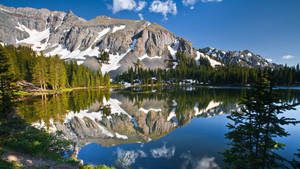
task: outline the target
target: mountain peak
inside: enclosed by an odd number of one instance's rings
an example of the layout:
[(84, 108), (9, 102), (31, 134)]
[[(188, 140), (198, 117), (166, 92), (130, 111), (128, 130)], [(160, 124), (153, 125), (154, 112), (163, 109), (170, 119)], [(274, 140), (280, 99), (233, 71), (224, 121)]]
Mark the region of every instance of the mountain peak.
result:
[[(174, 59), (177, 49), (184, 53), (189, 57), (200, 59), (196, 50), (189, 41), (177, 36), (157, 23), (151, 23), (147, 21), (112, 18), (107, 16), (99, 16), (87, 21), (77, 16), (70, 10), (67, 13), (55, 11), (52, 12), (46, 9), (20, 8), (13, 8), (7, 7), (0, 5), (0, 20), (6, 22), (0, 25), (0, 40), (7, 44), (31, 46), (34, 51), (43, 51), (47, 56), (60, 55), (63, 60), (76, 60), (79, 64), (83, 63), (89, 58), (97, 57), (100, 50), (109, 52), (111, 62), (108, 64), (103, 64), (101, 68), (103, 73), (108, 72), (113, 76), (128, 70), (129, 67), (134, 67), (137, 60), (140, 59), (145, 69), (155, 69), (159, 68), (164, 69), (168, 68), (168, 61)], [(263, 58), (246, 56), (245, 58), (239, 57), (231, 52), (215, 50), (212, 48), (201, 49), (206, 56), (210, 56), (211, 61), (215, 63), (214, 59), (225, 62), (227, 58), (232, 62), (240, 63), (245, 66), (253, 65), (260, 66), (268, 66)], [(15, 15), (12, 11), (18, 11), (19, 15)], [(89, 66), (90, 60), (84, 64)]]

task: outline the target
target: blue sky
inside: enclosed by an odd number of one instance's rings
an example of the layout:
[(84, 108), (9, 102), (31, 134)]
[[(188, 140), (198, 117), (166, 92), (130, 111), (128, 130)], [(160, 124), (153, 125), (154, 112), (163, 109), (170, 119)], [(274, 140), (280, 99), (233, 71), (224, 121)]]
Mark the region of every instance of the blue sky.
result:
[(0, 3), (7, 6), (20, 7), (46, 8), (50, 10), (66, 11), (71, 10), (78, 16), (82, 17), (88, 20), (100, 15), (104, 15), (112, 17), (128, 19), (140, 19), (142, 16), (145, 20), (158, 23), (173, 32), (177, 35), (191, 41), (196, 48), (202, 48), (208, 46), (226, 50), (239, 50), (248, 49), (266, 58), (271, 59), (276, 63), (294, 65), (300, 62), (300, 0), (0, 0)]

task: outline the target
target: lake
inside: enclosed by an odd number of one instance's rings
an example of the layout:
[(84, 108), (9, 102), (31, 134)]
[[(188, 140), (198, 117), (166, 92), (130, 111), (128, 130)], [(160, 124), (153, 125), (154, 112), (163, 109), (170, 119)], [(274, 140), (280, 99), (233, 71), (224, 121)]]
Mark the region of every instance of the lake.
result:
[[(38, 128), (45, 128), (51, 132), (62, 131), (65, 137), (74, 142), (74, 154), (85, 163), (96, 165), (104, 164), (110, 166), (151, 169), (149, 168), (183, 169), (188, 168), (207, 169), (222, 168), (226, 166), (223, 152), (231, 148), (228, 144), (233, 141), (225, 138), (225, 134), (229, 132), (227, 124), (233, 122), (226, 117), (231, 113), (242, 110), (239, 101), (251, 90), (238, 88), (190, 87), (156, 88), (132, 88), (108, 90), (81, 90), (69, 92), (54, 96), (38, 96), (28, 98), (18, 104), (18, 114), (34, 126)], [(284, 137), (273, 136), (275, 140), (286, 145), (282, 149), (271, 150), (288, 160), (297, 159), (294, 153), (299, 153), (300, 145), (300, 125), (287, 125), (282, 127), (291, 135)], [(274, 91), (285, 103), (293, 103), (300, 100), (300, 90), (290, 89), (279, 89)], [(278, 118), (283, 116), (300, 120), (300, 106), (295, 110), (287, 111)], [(289, 164), (285, 160), (284, 164)]]

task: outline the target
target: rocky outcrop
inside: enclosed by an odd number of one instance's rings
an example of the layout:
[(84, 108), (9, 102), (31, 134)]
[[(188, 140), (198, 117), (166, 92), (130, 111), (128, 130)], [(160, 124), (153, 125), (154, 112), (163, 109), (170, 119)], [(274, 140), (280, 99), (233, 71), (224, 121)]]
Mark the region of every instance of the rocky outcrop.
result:
[[(116, 19), (104, 16), (100, 16), (88, 21), (76, 16), (72, 11), (64, 12), (50, 11), (46, 9), (20, 8), (11, 8), (0, 5), (0, 39), (7, 44), (22, 45), (30, 46), (37, 51), (43, 51), (47, 55), (60, 55), (62, 59), (69, 60), (78, 60), (82, 61), (86, 59), (86, 56), (93, 57), (97, 57), (100, 51), (108, 51), (110, 55), (111, 64), (102, 67), (102, 71), (117, 74), (133, 66), (137, 59), (141, 60), (145, 68), (166, 68), (167, 64), (165, 63), (171, 55), (167, 47), (178, 41), (182, 42), (180, 49), (192, 57), (193, 53), (193, 48), (191, 43), (176, 36), (164, 28), (155, 23), (150, 23), (146, 21)], [(97, 66), (90, 66), (96, 70)], [(85, 64), (89, 66), (89, 62)]]
[(207, 55), (211, 58), (217, 60), (226, 64), (237, 64), (243, 66), (257, 68), (275, 68), (279, 66), (277, 64), (271, 63), (259, 55), (255, 54), (248, 50), (236, 51), (231, 51), (219, 50), (214, 48), (208, 47), (204, 48), (199, 50), (204, 54)]
[[(145, 69), (168, 68), (168, 61), (173, 58), (177, 50), (179, 50), (188, 56), (199, 59), (196, 51), (188, 40), (178, 37), (166, 29), (155, 23), (150, 23), (147, 21), (133, 20), (117, 19), (104, 16), (100, 16), (88, 21), (75, 15), (72, 11), (67, 12), (50, 11), (46, 9), (20, 8), (13, 8), (0, 5), (0, 40), (7, 44), (31, 46), (34, 51), (42, 51), (47, 55), (60, 55), (63, 60), (76, 60), (80, 64), (84, 63), (84, 65), (94, 70), (98, 70), (100, 66), (103, 73), (108, 72), (113, 76), (125, 71), (134, 66), (139, 58)], [(243, 66), (249, 66), (260, 67), (273, 66), (265, 60), (257, 55), (253, 56), (237, 57), (235, 52), (230, 52), (216, 51), (209, 49), (203, 49), (202, 51), (208, 54), (211, 58), (211, 63), (216, 63), (222, 65), (216, 61), (227, 63), (238, 63)], [(98, 56), (101, 51), (107, 51), (110, 55), (110, 63), (101, 65), (90, 59)]]

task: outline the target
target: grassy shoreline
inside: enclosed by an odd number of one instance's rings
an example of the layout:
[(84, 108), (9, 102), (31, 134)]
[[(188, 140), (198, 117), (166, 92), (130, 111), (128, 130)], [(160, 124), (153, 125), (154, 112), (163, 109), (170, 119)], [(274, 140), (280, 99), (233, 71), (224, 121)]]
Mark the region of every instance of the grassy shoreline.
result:
[(67, 88), (55, 90), (38, 90), (32, 91), (30, 92), (21, 90), (17, 92), (16, 91), (16, 95), (21, 96), (35, 96), (44, 95), (59, 94), (65, 92), (70, 92), (76, 90), (80, 90), (97, 89), (106, 89), (117, 88), (121, 88), (125, 85), (112, 84), (114, 85), (106, 86), (89, 87), (79, 87)]
[[(248, 85), (212, 85), (192, 84), (152, 84), (154, 85), (146, 84), (139, 84), (129, 85), (125, 86), (124, 84), (111, 84), (110, 86), (106, 86), (88, 87), (77, 87), (67, 88), (55, 90), (37, 90), (29, 92), (27, 91), (21, 90), (15, 93), (19, 96), (35, 96), (48, 95), (59, 94), (65, 92), (69, 92), (77, 90), (92, 90), (96, 89), (105, 90), (113, 88), (116, 89), (120, 88), (133, 87), (161, 87), (170, 85), (171, 86), (185, 86), (204, 87), (247, 87), (252, 87)], [(286, 88), (293, 87), (300, 87), (300, 85), (294, 85), (290, 86), (277, 86), (277, 88), (288, 87)]]

